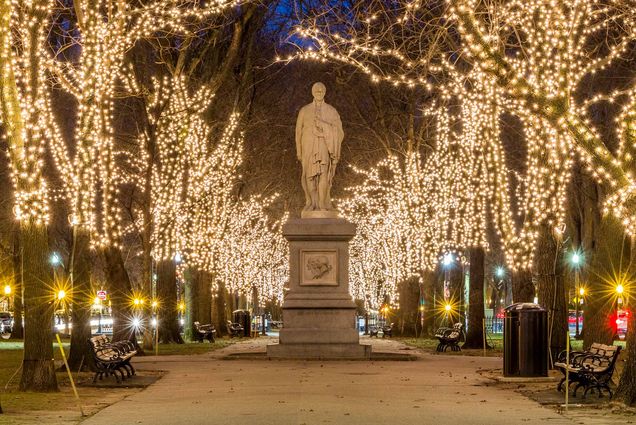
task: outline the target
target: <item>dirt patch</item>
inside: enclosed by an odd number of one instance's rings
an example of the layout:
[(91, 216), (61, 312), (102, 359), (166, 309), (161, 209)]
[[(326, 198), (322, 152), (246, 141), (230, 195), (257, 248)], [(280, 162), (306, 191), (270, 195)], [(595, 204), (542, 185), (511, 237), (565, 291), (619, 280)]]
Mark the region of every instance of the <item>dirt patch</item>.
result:
[[(588, 395), (583, 398), (581, 389), (575, 398), (571, 390), (567, 410), (564, 405), (565, 401), (564, 393), (556, 390), (558, 379), (551, 383), (539, 382), (524, 382), (514, 383), (497, 381), (496, 377), (503, 375), (503, 369), (482, 369), (477, 372), (487, 380), (483, 384), (503, 389), (516, 392), (544, 406), (575, 420), (575, 423), (588, 424), (604, 424), (613, 423), (636, 424), (636, 409), (631, 409), (619, 403), (613, 402), (605, 392), (600, 399), (597, 394)], [(557, 371), (550, 371), (550, 377), (560, 378), (561, 374)]]
[[(0, 422), (7, 425), (56, 424), (78, 424), (82, 419), (79, 406), (67, 377), (66, 373), (58, 373), (60, 391), (53, 393), (43, 393), (19, 392), (14, 386), (0, 394), (4, 414), (0, 416)], [(111, 377), (92, 383), (93, 373), (85, 372), (72, 375), (76, 382), (82, 408), (86, 417), (92, 416), (104, 408), (140, 391), (158, 380), (164, 373), (156, 371), (139, 371), (137, 375), (119, 384)]]

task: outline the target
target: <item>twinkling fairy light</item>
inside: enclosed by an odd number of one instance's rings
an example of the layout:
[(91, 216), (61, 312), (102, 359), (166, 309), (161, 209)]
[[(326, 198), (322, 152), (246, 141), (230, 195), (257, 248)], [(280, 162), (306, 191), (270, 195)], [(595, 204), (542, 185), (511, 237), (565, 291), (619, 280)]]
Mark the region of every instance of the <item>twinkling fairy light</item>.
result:
[[(131, 174), (130, 181), (139, 186), (144, 186), (143, 170), (151, 153), (144, 150), (153, 145), (153, 168), (151, 188), (152, 233), (151, 237), (152, 255), (156, 261), (172, 259), (176, 252), (183, 253), (182, 265), (210, 272), (216, 281), (224, 281), (226, 288), (234, 292), (249, 295), (255, 287), (261, 301), (282, 297), (282, 288), (287, 279), (287, 244), (281, 233), (281, 221), (271, 221), (265, 211), (274, 199), (257, 197), (242, 200), (237, 197), (237, 186), (241, 180), (240, 168), (243, 160), (244, 137), (240, 127), (240, 114), (232, 113), (222, 132), (218, 135), (203, 117), (212, 94), (205, 85), (193, 90), (191, 81), (181, 74), (153, 80), (152, 91), (147, 107), (154, 143), (149, 143), (150, 134), (142, 134), (138, 140), (137, 149), (126, 156)], [(129, 88), (135, 90), (137, 83), (130, 77)]]
[[(59, 127), (59, 110), (53, 106), (50, 90), (43, 90), (40, 101), (41, 123), (46, 141), (50, 144), (55, 164), (61, 175), (65, 194), (71, 208), (71, 223), (90, 231), (93, 246), (118, 245), (121, 234), (121, 213), (117, 197), (123, 179), (118, 166), (113, 125), (114, 101), (119, 82), (123, 79), (122, 65), (127, 53), (139, 39), (155, 35), (160, 31), (170, 34), (186, 34), (190, 32), (189, 24), (213, 17), (243, 2), (219, 0), (204, 2), (197, 0), (158, 0), (133, 5), (128, 2), (108, 0), (77, 0), (71, 3), (52, 2), (56, 7), (41, 8), (40, 13), (48, 18), (49, 26), (44, 28), (42, 48), (35, 52), (41, 64), (38, 70), (41, 79), (48, 83), (52, 81), (73, 97), (77, 104), (76, 124), (70, 141)], [(21, 14), (16, 14), (13, 26), (21, 30)], [(45, 45), (44, 36), (49, 32), (56, 34), (55, 38)], [(16, 5), (32, 3), (15, 0)]]
[(243, 294), (248, 296), (252, 293), (253, 287), (257, 289), (260, 304), (272, 299), (282, 300), (283, 287), (288, 280), (288, 244), (282, 235), (282, 224), (286, 220), (286, 216), (279, 220), (271, 222), (265, 211), (273, 199), (253, 198), (237, 202), (233, 210), (226, 233), (218, 245), (216, 273), (219, 279), (224, 280), (228, 289), (236, 293)]
[[(352, 3), (353, 14), (326, 6), (320, 13), (303, 19), (290, 39), (304, 38), (296, 44), (298, 52), (278, 59), (282, 61), (301, 59), (342, 62), (369, 76), (373, 82), (388, 82), (395, 86), (422, 87), (431, 91), (441, 104), (452, 98), (462, 105), (461, 125), (466, 136), (470, 136), (479, 120), (497, 119), (501, 111), (517, 116), (522, 124), (527, 153), (525, 170), (518, 175), (517, 186), (512, 186), (494, 122), (481, 128), (490, 130), (490, 142), (475, 145), (485, 160), (483, 167), (467, 146), (462, 160), (467, 174), (480, 175), (488, 182), (484, 193), (491, 195), (493, 215), (509, 266), (514, 270), (531, 268), (541, 225), (563, 230), (567, 189), (574, 159), (581, 157), (591, 175), (607, 185), (614, 194), (606, 200), (606, 210), (620, 218), (630, 233), (636, 233), (635, 190), (626, 154), (612, 155), (587, 117), (586, 107), (598, 100), (574, 94), (589, 77), (615, 63), (636, 39), (636, 9), (631, 1), (572, 0), (561, 2), (538, 0), (486, 4), (474, 0), (448, 1), (443, 10), (425, 2), (397, 2), (389, 8), (380, 2)], [(460, 204), (472, 201), (476, 223), (481, 221), (484, 202), (463, 189), (451, 182), (452, 191), (439, 187), (441, 197)], [(453, 217), (442, 212), (435, 226), (442, 231), (451, 229), (450, 240), (454, 239), (461, 226), (444, 224)], [(444, 35), (452, 25), (460, 32), (462, 44), (458, 46)], [(449, 173), (456, 157), (433, 153)], [(624, 136), (631, 122), (628, 115), (622, 114), (618, 122)], [(462, 150), (474, 137), (468, 137), (455, 149)], [(414, 34), (420, 34), (420, 46), (410, 43)], [(519, 195), (513, 211), (510, 195)], [(488, 103), (497, 105), (498, 111), (488, 112)], [(617, 92), (603, 97), (613, 100), (622, 94)], [(472, 109), (482, 118), (471, 119)], [(443, 123), (443, 114), (437, 113), (438, 123)], [(425, 202), (436, 202), (429, 195)], [(455, 193), (455, 199), (443, 194)], [(441, 125), (438, 130), (450, 132)], [(478, 173), (471, 167), (482, 167)]]
[(423, 221), (423, 188), (419, 177), (421, 162), (418, 153), (410, 153), (403, 162), (397, 156), (390, 156), (371, 169), (353, 169), (364, 177), (362, 184), (348, 188), (352, 195), (340, 201), (339, 205), (345, 217), (357, 225), (357, 233), (350, 245), (350, 278), (352, 295), (357, 299), (362, 299), (368, 307), (378, 309), (387, 299), (392, 303), (398, 303), (397, 288), (398, 283), (416, 274), (423, 268), (432, 268), (426, 253), (425, 245), (431, 240), (430, 230)]
[(30, 1), (4, 0), (0, 6), (0, 91), (0, 117), (4, 130), (4, 136), (8, 142), (12, 181), (15, 189), (14, 216), (21, 222), (31, 221), (37, 225), (44, 225), (49, 221), (48, 192), (43, 173), (45, 146), (46, 142), (43, 115), (45, 111), (44, 98), (47, 87), (47, 79), (45, 74), (41, 52), (45, 49), (51, 11), (56, 1), (50, 0)]
[[(587, 78), (615, 63), (636, 38), (636, 10), (630, 1), (572, 0), (561, 2), (538, 0), (525, 2), (515, 1), (507, 3), (499, 15), (503, 21), (501, 38), (505, 34), (516, 34), (516, 49), (510, 49), (515, 55), (505, 54), (493, 47), (493, 37), (487, 36), (483, 23), (477, 19), (478, 4), (473, 0), (452, 2), (451, 13), (464, 40), (465, 53), (475, 59), (475, 64), (497, 80), (498, 84), (518, 107), (526, 111), (526, 118), (536, 129), (547, 123), (557, 133), (563, 150), (574, 150), (587, 166), (587, 171), (600, 182), (605, 184), (613, 194), (606, 199), (605, 211), (620, 219), (630, 234), (636, 234), (636, 223), (634, 212), (634, 182), (628, 166), (621, 159), (610, 152), (588, 118), (586, 108), (590, 101), (573, 95)], [(494, 12), (488, 11), (491, 17)]]

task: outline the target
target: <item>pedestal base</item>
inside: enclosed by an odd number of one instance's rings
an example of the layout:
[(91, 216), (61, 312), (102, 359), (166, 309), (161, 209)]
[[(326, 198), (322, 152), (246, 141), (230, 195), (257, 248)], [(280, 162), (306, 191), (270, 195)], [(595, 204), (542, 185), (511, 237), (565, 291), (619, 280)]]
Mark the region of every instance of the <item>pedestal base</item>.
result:
[(310, 211), (301, 211), (301, 218), (306, 219), (339, 219), (338, 212), (334, 210), (314, 210)]
[(272, 358), (287, 359), (370, 359), (371, 355), (371, 345), (357, 344), (337, 344), (333, 343), (323, 344), (273, 344), (267, 346), (267, 356)]
[(348, 290), (349, 281), (348, 276), (349, 256), (348, 243), (355, 234), (355, 226), (343, 219), (324, 217), (335, 211), (308, 211), (301, 220), (295, 219), (289, 220), (283, 227), (283, 235), (290, 243), (290, 285), (282, 307), (284, 325), (280, 332), (279, 344), (267, 346), (267, 356), (275, 358), (315, 359), (369, 359), (371, 354), (371, 345), (359, 345), (359, 336), (356, 326), (356, 307)]

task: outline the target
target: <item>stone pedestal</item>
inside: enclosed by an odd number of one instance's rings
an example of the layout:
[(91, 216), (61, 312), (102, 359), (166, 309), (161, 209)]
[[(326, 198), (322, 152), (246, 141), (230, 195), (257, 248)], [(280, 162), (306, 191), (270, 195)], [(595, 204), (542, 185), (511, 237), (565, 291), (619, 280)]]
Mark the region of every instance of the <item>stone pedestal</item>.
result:
[(349, 242), (355, 234), (355, 225), (343, 219), (337, 218), (304, 218), (289, 220), (283, 227), (283, 234), (290, 244), (290, 285), (283, 302), (283, 327), (280, 332), (279, 343), (267, 346), (267, 356), (278, 358), (370, 358), (371, 346), (359, 344), (359, 335), (355, 325), (356, 319), (356, 306), (349, 293), (348, 267), (349, 263)]

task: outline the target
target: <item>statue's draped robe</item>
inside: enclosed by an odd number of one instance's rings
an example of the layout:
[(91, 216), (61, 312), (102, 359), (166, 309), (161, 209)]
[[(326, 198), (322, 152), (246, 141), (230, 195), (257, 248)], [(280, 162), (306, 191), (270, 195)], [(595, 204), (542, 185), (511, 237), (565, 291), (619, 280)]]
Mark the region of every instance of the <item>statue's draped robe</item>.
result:
[[(323, 175), (331, 181), (335, 168), (335, 164), (340, 156), (340, 148), (344, 135), (340, 118), (335, 108), (323, 102), (319, 104), (313, 102), (301, 108), (298, 116), (296, 129), (301, 159), (304, 174), (304, 178), (319, 177)], [(322, 127), (322, 132), (316, 124), (317, 120)]]

